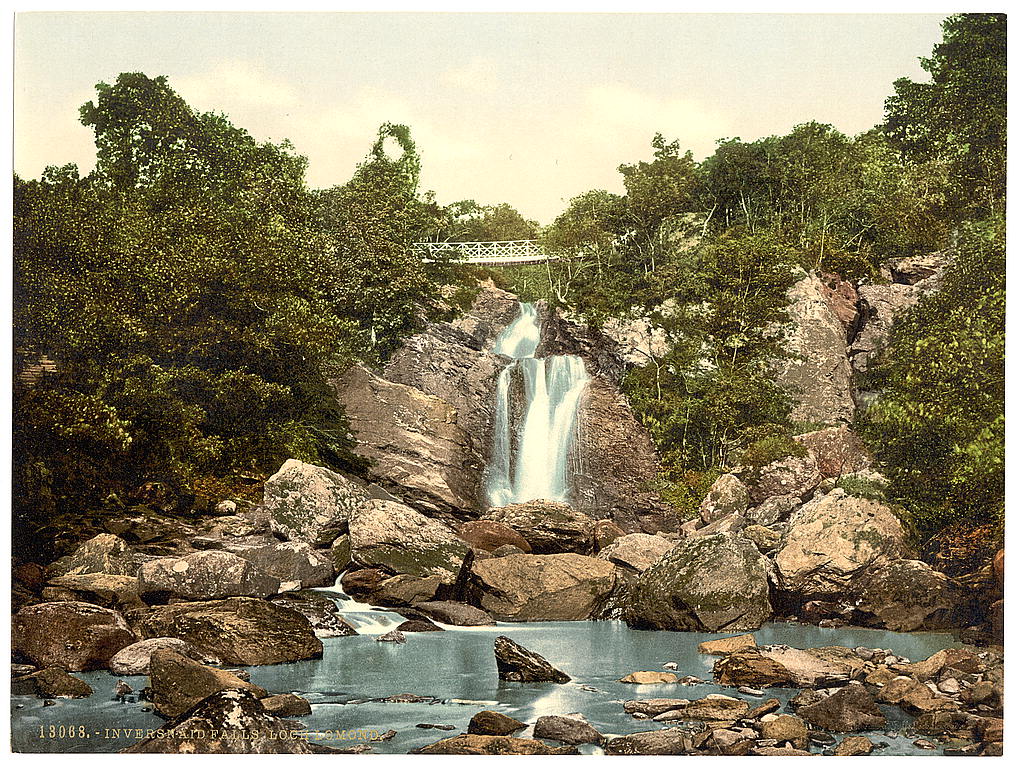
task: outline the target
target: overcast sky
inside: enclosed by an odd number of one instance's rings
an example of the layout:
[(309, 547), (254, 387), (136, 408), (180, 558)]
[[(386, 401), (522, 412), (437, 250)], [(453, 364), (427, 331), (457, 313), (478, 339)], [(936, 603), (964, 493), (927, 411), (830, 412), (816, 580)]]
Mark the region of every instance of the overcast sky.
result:
[(746, 140), (789, 131), (797, 123), (817, 119), (850, 134), (867, 130), (881, 120), (884, 100), (896, 78), (927, 79), (918, 62), (941, 38), (941, 15), (372, 14), (21, 14), (16, 21), (15, 84), (15, 169), (22, 177), (37, 178), (46, 165), (77, 162), (84, 173), (95, 163), (92, 132), (78, 123), (78, 107), (94, 97), (94, 85), (129, 70), (168, 76), (171, 85), (198, 111), (219, 110), (259, 140), (288, 138), (310, 161), (308, 183), (319, 188), (347, 181), (383, 122), (408, 123), (422, 155), (422, 183), (445, 203), (469, 197), (490, 205), (507, 201), (527, 216), (547, 224), (575, 194), (596, 188), (622, 191), (617, 164), (650, 158), (650, 138), (658, 131), (704, 159), (720, 138), (739, 136)]

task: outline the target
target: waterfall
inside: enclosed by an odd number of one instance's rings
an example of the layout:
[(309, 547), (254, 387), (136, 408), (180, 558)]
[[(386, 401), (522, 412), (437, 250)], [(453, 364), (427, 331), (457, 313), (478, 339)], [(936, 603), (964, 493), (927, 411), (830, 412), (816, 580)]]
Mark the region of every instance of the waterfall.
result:
[[(542, 359), (534, 357), (541, 336), (534, 304), (520, 303), (520, 314), (497, 338), (493, 351), (516, 359), (499, 374), (496, 392), (494, 437), (485, 493), (490, 506), (499, 506), (539, 499), (567, 502), (570, 486), (568, 466), (575, 432), (579, 399), (589, 379), (582, 360), (577, 356), (558, 355)], [(512, 379), (518, 374), (521, 379), (525, 402), (518, 424), (511, 410)]]

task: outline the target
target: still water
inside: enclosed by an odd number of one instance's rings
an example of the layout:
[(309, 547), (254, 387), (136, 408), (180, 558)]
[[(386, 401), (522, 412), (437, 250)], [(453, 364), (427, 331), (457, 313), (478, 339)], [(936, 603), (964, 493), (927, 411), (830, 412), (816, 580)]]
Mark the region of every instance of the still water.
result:
[[(311, 703), (314, 714), (301, 720), (309, 730), (394, 730), (398, 733), (390, 741), (373, 743), (375, 752), (400, 753), (464, 731), (471, 717), (483, 708), (500, 711), (530, 724), (542, 715), (580, 712), (603, 734), (621, 734), (663, 728), (660, 723), (635, 720), (623, 712), (622, 703), (632, 699), (658, 697), (698, 698), (714, 692), (759, 702), (732, 689), (711, 684), (689, 686), (665, 684), (647, 686), (620, 684), (617, 679), (635, 670), (660, 669), (665, 662), (678, 662), (678, 673), (709, 680), (715, 657), (697, 654), (697, 644), (714, 636), (702, 633), (631, 630), (619, 621), (583, 621), (579, 622), (503, 623), (490, 627), (468, 628), (448, 627), (443, 632), (409, 633), (405, 644), (378, 643), (372, 634), (325, 639), (323, 659), (282, 665), (249, 667), (253, 682), (275, 693), (297, 692)], [(78, 674), (95, 689), (91, 698), (58, 701), (51, 708), (31, 697), (12, 697), (12, 742), (15, 751), (64, 752), (116, 752), (134, 741), (111, 737), (113, 729), (147, 729), (159, 727), (163, 720), (133, 704), (111, 702), (116, 677), (102, 671)], [(754, 633), (759, 644), (783, 643), (800, 648), (833, 645), (889, 649), (916, 662), (957, 642), (945, 633), (899, 633), (855, 628), (827, 629), (804, 625), (771, 624)], [(500, 633), (539, 653), (574, 678), (570, 684), (518, 684), (498, 682), (492, 643)], [(883, 753), (906, 755), (942, 753), (918, 750), (908, 738), (877, 732), (866, 735), (890, 745)], [(84, 726), (90, 737), (58, 740), (40, 739), (40, 725)], [(888, 732), (899, 732), (912, 719), (894, 706), (881, 705), (890, 720)], [(438, 699), (432, 703), (385, 703), (377, 700), (404, 692)], [(764, 695), (786, 701), (796, 691), (768, 689)], [(416, 728), (419, 723), (455, 725), (454, 731)], [(323, 743), (346, 747), (361, 741), (321, 739)], [(144, 684), (144, 677), (129, 677), (128, 681), (136, 690)], [(580, 749), (587, 753), (600, 753), (593, 746)]]

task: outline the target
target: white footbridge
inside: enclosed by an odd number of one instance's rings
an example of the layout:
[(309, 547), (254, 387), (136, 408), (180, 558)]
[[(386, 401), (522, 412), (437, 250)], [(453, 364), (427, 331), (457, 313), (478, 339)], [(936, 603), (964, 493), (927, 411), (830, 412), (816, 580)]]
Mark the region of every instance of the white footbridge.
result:
[(512, 240), (507, 241), (473, 242), (436, 242), (414, 243), (414, 248), (429, 262), (439, 255), (456, 250), (465, 263), (496, 265), (523, 264), (533, 264), (559, 260), (558, 256), (552, 256), (545, 253), (538, 240)]

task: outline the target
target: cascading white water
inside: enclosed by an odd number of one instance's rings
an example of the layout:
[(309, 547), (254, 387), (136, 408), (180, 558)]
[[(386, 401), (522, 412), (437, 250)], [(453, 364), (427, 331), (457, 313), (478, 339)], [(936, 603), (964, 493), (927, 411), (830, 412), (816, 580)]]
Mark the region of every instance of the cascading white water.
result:
[[(519, 317), (508, 326), (495, 341), (494, 352), (516, 359), (500, 373), (496, 390), (494, 439), (486, 489), (487, 500), (492, 507), (538, 499), (567, 501), (569, 492), (569, 460), (576, 427), (576, 418), (580, 397), (589, 379), (582, 360), (577, 356), (558, 355), (542, 359), (534, 357), (541, 336), (534, 304), (521, 303)], [(517, 424), (510, 411), (510, 395), (513, 385), (513, 375), (518, 372), (521, 376), (526, 400), (521, 420)]]

